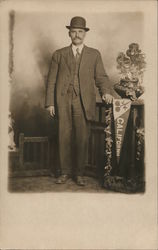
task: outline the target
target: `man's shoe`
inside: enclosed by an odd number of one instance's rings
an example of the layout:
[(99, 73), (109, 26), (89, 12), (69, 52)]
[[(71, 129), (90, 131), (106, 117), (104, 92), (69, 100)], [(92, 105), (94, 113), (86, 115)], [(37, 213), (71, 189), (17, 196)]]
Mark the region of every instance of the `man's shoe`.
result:
[(76, 180), (77, 185), (81, 186), (85, 186), (86, 184), (84, 178), (82, 176), (78, 176), (77, 175)]
[(57, 178), (56, 184), (65, 184), (69, 178), (69, 176), (67, 175), (61, 175), (61, 176)]

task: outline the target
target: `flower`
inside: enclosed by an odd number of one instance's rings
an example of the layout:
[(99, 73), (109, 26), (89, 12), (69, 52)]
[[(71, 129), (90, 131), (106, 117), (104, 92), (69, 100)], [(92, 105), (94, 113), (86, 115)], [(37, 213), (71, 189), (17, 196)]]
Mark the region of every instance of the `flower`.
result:
[(146, 65), (145, 59), (145, 55), (143, 54), (139, 48), (139, 44), (135, 43), (131, 43), (129, 46), (128, 51), (127, 49), (126, 54), (122, 52), (119, 53), (116, 59), (117, 63), (117, 68), (120, 72), (122, 80), (123, 79), (125, 79), (131, 81), (136, 81), (140, 83), (140, 84), (142, 83), (143, 75)]
[(139, 45), (136, 43), (132, 43), (129, 45), (129, 49), (126, 51), (126, 55), (131, 58), (136, 55), (142, 52), (141, 51), (140, 49), (139, 51)]

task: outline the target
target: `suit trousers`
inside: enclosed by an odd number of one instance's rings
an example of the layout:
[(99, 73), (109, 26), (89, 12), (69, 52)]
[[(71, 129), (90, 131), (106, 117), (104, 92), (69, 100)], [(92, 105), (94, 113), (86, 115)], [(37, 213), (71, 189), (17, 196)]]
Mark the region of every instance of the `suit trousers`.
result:
[[(88, 125), (85, 116), (81, 99), (80, 94), (77, 96), (73, 88), (74, 87), (69, 88), (69, 89), (67, 94), (63, 96), (64, 100), (64, 106), (58, 107), (59, 127), (59, 153), (60, 165), (62, 174), (70, 175), (74, 174), (77, 176), (83, 176), (88, 144)], [(72, 162), (74, 158), (74, 163)], [(74, 173), (71, 171), (74, 170)]]

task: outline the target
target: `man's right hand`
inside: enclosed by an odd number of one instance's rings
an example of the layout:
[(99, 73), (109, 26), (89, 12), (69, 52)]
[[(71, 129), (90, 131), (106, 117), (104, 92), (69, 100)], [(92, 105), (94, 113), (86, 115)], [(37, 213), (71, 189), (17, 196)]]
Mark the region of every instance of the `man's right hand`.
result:
[(56, 116), (55, 115), (55, 107), (54, 106), (51, 106), (47, 107), (47, 109), (52, 117)]

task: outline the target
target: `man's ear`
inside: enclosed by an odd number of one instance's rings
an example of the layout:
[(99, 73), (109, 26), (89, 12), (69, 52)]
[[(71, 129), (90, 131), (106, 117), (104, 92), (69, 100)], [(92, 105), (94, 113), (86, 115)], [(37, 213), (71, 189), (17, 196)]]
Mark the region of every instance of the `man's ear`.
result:
[(68, 34), (70, 38), (70, 30), (68, 33)]

